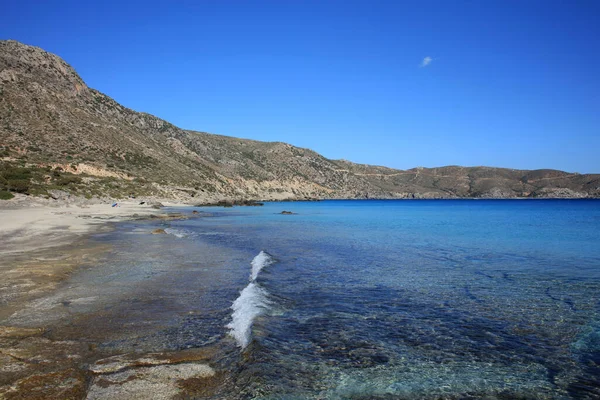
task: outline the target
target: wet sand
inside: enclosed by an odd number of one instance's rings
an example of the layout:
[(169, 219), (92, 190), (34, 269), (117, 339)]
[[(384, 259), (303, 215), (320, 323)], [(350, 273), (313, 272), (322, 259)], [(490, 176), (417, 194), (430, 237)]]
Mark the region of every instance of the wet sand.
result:
[[(144, 399), (148, 398), (167, 399), (184, 396), (203, 397), (211, 394), (222, 382), (224, 376), (209, 365), (209, 361), (215, 357), (215, 348), (191, 349), (179, 351), (123, 353), (114, 349), (99, 349), (91, 332), (96, 328), (102, 328), (107, 336), (113, 328), (110, 323), (97, 327), (85, 323), (86, 319), (96, 320), (96, 311), (70, 316), (69, 309), (74, 305), (85, 308), (86, 301), (93, 302), (94, 298), (82, 296), (63, 302), (64, 314), (59, 328), (49, 316), (57, 307), (46, 309), (44, 303), (68, 291), (67, 283), (72, 275), (83, 268), (92, 268), (112, 249), (109, 244), (87, 240), (91, 234), (111, 231), (111, 222), (148, 217), (164, 218), (169, 216), (150, 206), (129, 202), (113, 208), (110, 204), (100, 204), (83, 207), (74, 206), (66, 207), (31, 206), (0, 210), (0, 273), (3, 278), (0, 283), (0, 398), (13, 399)], [(90, 325), (84, 330), (79, 330), (83, 325)]]

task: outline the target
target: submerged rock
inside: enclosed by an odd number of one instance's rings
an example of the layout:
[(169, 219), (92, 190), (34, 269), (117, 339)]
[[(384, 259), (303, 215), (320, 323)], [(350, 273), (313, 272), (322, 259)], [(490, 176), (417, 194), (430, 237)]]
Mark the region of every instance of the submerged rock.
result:
[(43, 333), (43, 329), (39, 328), (28, 328), (9, 326), (0, 326), (0, 338), (9, 338), (13, 339), (18, 338), (23, 338), (33, 336), (38, 336)]
[(181, 213), (169, 213), (167, 214), (152, 214), (147, 217), (147, 218), (151, 219), (170, 220), (180, 220), (189, 218), (185, 215)]
[(4, 393), (0, 393), (0, 398), (16, 398), (39, 399), (47, 399), (51, 398), (60, 399), (76, 399), (85, 397), (87, 383), (85, 375), (81, 370), (71, 368), (54, 372), (31, 375), (17, 381), (9, 390)]
[(94, 376), (87, 394), (87, 399), (150, 399), (195, 398), (195, 395), (211, 394), (221, 382), (215, 371), (206, 363), (208, 359), (214, 356), (214, 350), (205, 348), (173, 352), (138, 354), (133, 353), (118, 355), (98, 360), (87, 368)]
[(181, 384), (184, 380), (210, 378), (215, 375), (215, 371), (208, 365), (196, 363), (185, 363), (183, 364), (170, 364), (127, 369), (114, 373), (100, 375), (93, 380), (87, 395), (87, 399), (170, 399), (180, 394), (182, 390)]

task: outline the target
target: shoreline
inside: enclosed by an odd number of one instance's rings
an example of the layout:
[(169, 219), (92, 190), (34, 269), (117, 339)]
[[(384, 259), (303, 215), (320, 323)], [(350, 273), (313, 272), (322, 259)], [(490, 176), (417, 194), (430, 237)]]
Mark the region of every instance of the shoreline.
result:
[(31, 201), (14, 204), (0, 209), (0, 272), (3, 276), (3, 281), (0, 285), (0, 318), (5, 318), (10, 311), (23, 307), (27, 301), (48, 293), (53, 290), (63, 281), (85, 260), (99, 252), (108, 250), (107, 246), (91, 246), (88, 240), (93, 234), (111, 230), (111, 223), (136, 218), (148, 217), (164, 212), (148, 206), (141, 206), (132, 202), (125, 203), (120, 207), (113, 207), (109, 204), (71, 205), (61, 203), (54, 205), (41, 204), (38, 202)]
[[(99, 203), (70, 204), (65, 202), (51, 203), (32, 199), (28, 201), (6, 202), (0, 202), (0, 257), (15, 253), (19, 254), (34, 250), (64, 245), (86, 235), (105, 229), (108, 223), (133, 219), (148, 218), (163, 215), (165, 210), (156, 206), (157, 202), (146, 202), (142, 205), (139, 200), (133, 200)], [(165, 202), (160, 205), (166, 207), (188, 206), (183, 204)], [(119, 204), (113, 207), (115, 203)]]
[(163, 202), (164, 208), (157, 208), (152, 202), (141, 205), (140, 200), (120, 202), (118, 208), (109, 203), (85, 204), (46, 204), (34, 200), (0, 204), (0, 272), (3, 277), (0, 287), (0, 398), (75, 398), (105, 398), (124, 399), (153, 397), (167, 399), (181, 394), (210, 393), (219, 386), (223, 377), (209, 365), (217, 350), (213, 348), (205, 348), (149, 353), (120, 353), (98, 349), (90, 339), (84, 336), (62, 339), (54, 336), (53, 325), (47, 326), (42, 322), (22, 324), (11, 319), (21, 311), (36, 306), (40, 300), (68, 289), (65, 284), (73, 274), (82, 267), (93, 265), (112, 249), (111, 245), (95, 243), (89, 240), (93, 234), (111, 231), (115, 222), (140, 219), (167, 220), (173, 218), (186, 218), (184, 214), (168, 214), (168, 207), (180, 207), (188, 205)]
[(162, 220), (186, 218), (184, 214), (167, 212), (169, 207), (182, 207), (187, 205), (174, 203), (151, 201), (140, 204), (140, 200), (119, 202), (113, 208), (113, 203), (69, 204), (62, 202), (50, 204), (28, 198), (11, 204), (0, 203), (0, 272), (3, 277), (0, 287), (0, 322), (17, 309), (23, 308), (31, 300), (51, 293), (79, 267), (111, 249), (109, 245), (94, 244), (89, 240), (93, 234), (112, 231), (115, 223), (131, 220), (153, 219)]

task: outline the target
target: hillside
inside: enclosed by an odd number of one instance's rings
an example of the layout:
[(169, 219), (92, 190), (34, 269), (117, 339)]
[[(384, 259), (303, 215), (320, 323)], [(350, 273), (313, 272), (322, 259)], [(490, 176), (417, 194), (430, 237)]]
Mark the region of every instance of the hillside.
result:
[(8, 191), (43, 196), (69, 193), (88, 198), (101, 197), (120, 198), (131, 194), (171, 198), (192, 202), (211, 201), (224, 198), (271, 199), (335, 198), (444, 198), (465, 197), (500, 198), (523, 197), (600, 197), (600, 174), (575, 174), (552, 170), (531, 171), (481, 167), (450, 167), (401, 170), (328, 159), (313, 151), (278, 142), (261, 142), (181, 129), (157, 117), (129, 109), (87, 85), (68, 64), (57, 56), (38, 48), (11, 41), (0, 41), (0, 197), (9, 197)]

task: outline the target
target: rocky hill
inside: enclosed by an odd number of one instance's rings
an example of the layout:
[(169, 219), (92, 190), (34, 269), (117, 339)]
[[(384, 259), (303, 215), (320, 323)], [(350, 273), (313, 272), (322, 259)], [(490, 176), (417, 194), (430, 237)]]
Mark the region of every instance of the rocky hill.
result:
[(157, 117), (125, 108), (106, 95), (88, 87), (72, 68), (60, 58), (39, 48), (25, 45), (15, 41), (0, 41), (0, 198), (8, 198), (13, 191), (42, 196), (70, 193), (80, 196), (120, 198), (131, 194), (164, 197), (194, 202), (223, 199), (384, 198), (444, 198), (467, 197), (498, 198), (525, 197), (600, 197), (600, 174), (575, 174), (552, 170), (531, 171), (481, 167), (414, 168), (406, 171), (328, 159), (310, 150), (278, 142), (261, 142), (181, 129)]

